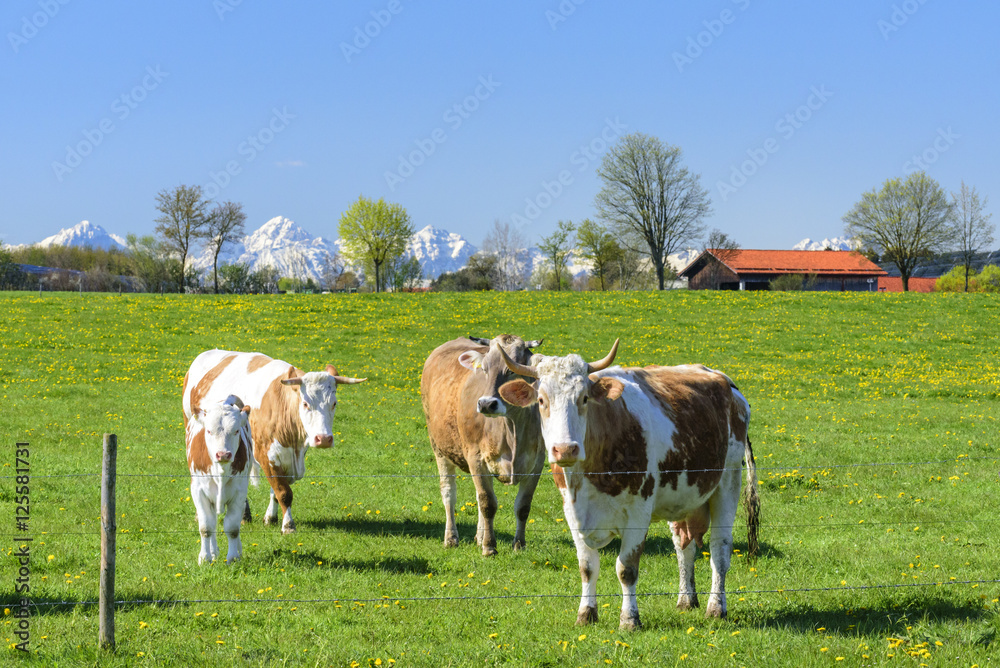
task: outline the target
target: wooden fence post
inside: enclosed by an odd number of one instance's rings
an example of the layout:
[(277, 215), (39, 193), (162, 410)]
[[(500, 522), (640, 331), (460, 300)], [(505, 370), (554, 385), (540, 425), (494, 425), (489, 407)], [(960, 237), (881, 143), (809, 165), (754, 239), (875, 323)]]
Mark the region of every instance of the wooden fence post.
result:
[(114, 607), (115, 599), (115, 555), (116, 529), (116, 508), (115, 501), (117, 438), (115, 434), (105, 433), (103, 439), (103, 457), (101, 491), (101, 559), (99, 593), (99, 648), (114, 651), (115, 647)]

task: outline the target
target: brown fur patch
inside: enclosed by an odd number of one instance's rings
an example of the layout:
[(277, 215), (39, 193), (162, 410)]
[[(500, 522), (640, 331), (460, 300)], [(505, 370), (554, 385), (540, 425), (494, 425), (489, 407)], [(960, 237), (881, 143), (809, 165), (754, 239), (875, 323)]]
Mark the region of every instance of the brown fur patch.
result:
[(243, 438), (242, 431), (241, 431), (239, 443), (236, 454), (234, 456), (231, 466), (231, 472), (235, 474), (243, 472), (249, 458), (250, 446)]
[(687, 484), (696, 485), (702, 494), (707, 493), (717, 485), (721, 477), (729, 442), (729, 418), (734, 401), (728, 379), (717, 373), (684, 371), (671, 367), (648, 367), (634, 370), (633, 378), (649, 396), (655, 397), (668, 417), (672, 419), (676, 428), (673, 440), (673, 449), (659, 465), (662, 485), (672, 484), (676, 490), (678, 471), (687, 472)]
[(639, 561), (644, 550), (644, 541), (638, 545), (627, 555), (618, 555), (624, 567), (620, 576), (620, 580), (623, 585), (629, 586), (633, 586), (637, 583)]
[(558, 489), (566, 489), (567, 486), (564, 473), (562, 468), (556, 464), (550, 464), (551, 471), (553, 475), (553, 479), (555, 484)]
[(234, 359), (238, 356), (235, 353), (224, 356), (216, 366), (211, 369), (203, 376), (192, 390), (191, 395), (190, 406), (192, 414), (197, 414), (200, 410), (201, 404), (204, 398), (209, 392), (217, 379)]
[(203, 428), (198, 430), (194, 436), (188, 443), (188, 457), (189, 469), (205, 473), (210, 471), (212, 463), (205, 438), (205, 432)]
[(646, 441), (641, 427), (622, 399), (614, 402), (596, 402), (589, 407), (587, 418), (587, 428), (584, 446), (586, 457), (583, 466), (586, 477), (599, 491), (613, 497), (625, 490), (634, 495), (639, 494), (645, 479), (648, 462)]
[(647, 474), (646, 478), (640, 493), (643, 499), (647, 499), (653, 494), (655, 486), (655, 482), (654, 478), (652, 474)]
[(262, 368), (274, 360), (269, 357), (260, 353), (254, 354), (247, 366), (247, 373), (250, 374)]
[[(263, 466), (272, 442), (276, 441), (286, 448), (300, 449), (306, 437), (305, 431), (301, 423), (297, 409), (299, 393), (295, 387), (282, 385), (281, 380), (295, 378), (302, 374), (292, 366), (284, 375), (273, 379), (261, 400), (260, 408), (250, 414), (251, 430), (257, 460)], [(278, 475), (285, 474), (279, 471)]]

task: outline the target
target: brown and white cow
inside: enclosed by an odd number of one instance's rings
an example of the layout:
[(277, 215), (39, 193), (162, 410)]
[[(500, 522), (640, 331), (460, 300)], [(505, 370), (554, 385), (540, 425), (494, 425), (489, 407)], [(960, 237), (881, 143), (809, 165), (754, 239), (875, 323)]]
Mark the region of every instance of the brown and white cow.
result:
[(599, 549), (619, 535), (622, 547), (615, 566), (623, 594), (620, 627), (627, 630), (641, 627), (635, 593), (639, 562), (651, 520), (671, 520), (680, 573), (678, 609), (698, 607), (693, 568), (695, 550), (711, 523), (712, 585), (705, 616), (726, 617), (725, 577), (732, 557), (732, 527), (740, 496), (742, 459), (747, 465), (748, 540), (751, 557), (756, 553), (759, 510), (755, 464), (747, 431), (750, 417), (750, 405), (727, 376), (700, 365), (634, 368), (609, 367), (617, 353), (617, 340), (606, 358), (590, 365), (578, 355), (540, 358), (531, 366), (504, 359), (511, 372), (536, 379), (531, 384), (520, 378), (500, 387), (500, 395), (512, 405), (539, 407), (544, 443), (576, 547), (583, 585), (577, 624), (597, 622), (596, 584), (599, 571)]
[(231, 395), (219, 403), (203, 405), (190, 416), (185, 416), (185, 430), (188, 461), (191, 478), (191, 497), (196, 509), (201, 537), (201, 548), (198, 559), (199, 564), (215, 561), (219, 553), (216, 535), (219, 515), (224, 515), (223, 526), (229, 540), (226, 562), (231, 563), (242, 556), (242, 545), (240, 539), (240, 525), (246, 503), (250, 472), (252, 468), (252, 441), (249, 424), (250, 407), (244, 405), (238, 397)]
[[(280, 507), (283, 533), (293, 533), (295, 526), (291, 513), (292, 497), (291, 484), (304, 477), (304, 459), (309, 448), (330, 448), (333, 444), (332, 423), (337, 403), (336, 390), (338, 385), (359, 383), (367, 380), (340, 376), (331, 364), (324, 371), (304, 373), (286, 362), (258, 353), (212, 350), (200, 354), (194, 361), (185, 379), (183, 399), (184, 414), (187, 419), (201, 407), (219, 401), (230, 394), (236, 394), (251, 408), (250, 423), (254, 447), (254, 483), (259, 469), (271, 485), (270, 502), (263, 521), (266, 525), (278, 521)], [(243, 519), (250, 521), (250, 506), (247, 500)]]
[(498, 387), (515, 377), (505, 368), (502, 353), (525, 364), (530, 361), (532, 348), (539, 346), (541, 341), (524, 341), (517, 336), (501, 335), (493, 339), (460, 338), (443, 344), (433, 351), (425, 362), (421, 379), (421, 395), (429, 436), (438, 465), (441, 495), (446, 510), (445, 547), (456, 546), (458, 542), (455, 515), (457, 488), (455, 474), (456, 467), (471, 474), (476, 490), (479, 514), (476, 540), (485, 556), (496, 555), (496, 538), (493, 524), (497, 506), (492, 479), (493, 475), (506, 485), (519, 485), (515, 506), (517, 526), (513, 544), (515, 550), (525, 546), (525, 529), (533, 496), (545, 461), (538, 411), (535, 407), (508, 406), (498, 397)]

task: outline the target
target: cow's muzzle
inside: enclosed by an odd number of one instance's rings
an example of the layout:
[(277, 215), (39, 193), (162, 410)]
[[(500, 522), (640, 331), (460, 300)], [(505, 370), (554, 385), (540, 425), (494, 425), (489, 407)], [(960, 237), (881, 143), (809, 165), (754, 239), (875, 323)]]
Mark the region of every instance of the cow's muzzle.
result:
[(318, 435), (314, 436), (312, 442), (312, 446), (318, 448), (328, 448), (332, 447), (333, 443), (333, 437), (330, 433), (325, 435)]
[(501, 416), (506, 414), (506, 406), (499, 400), (493, 397), (480, 397), (477, 402), (477, 412), (487, 416)]
[(580, 460), (580, 448), (578, 443), (565, 443), (557, 445), (552, 448), (550, 461), (563, 467), (570, 466)]
[(222, 450), (217, 452), (216, 453), (216, 460), (221, 463), (228, 462), (232, 461), (234, 454), (226, 450)]

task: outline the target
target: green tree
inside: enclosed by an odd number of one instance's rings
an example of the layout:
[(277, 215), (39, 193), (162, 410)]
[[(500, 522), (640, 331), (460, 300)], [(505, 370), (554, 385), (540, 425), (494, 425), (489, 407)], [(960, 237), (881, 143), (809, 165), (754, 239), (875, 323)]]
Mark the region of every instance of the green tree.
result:
[(470, 258), (466, 266), (455, 272), (445, 272), (432, 282), (430, 287), (431, 291), (485, 291), (492, 290), (497, 270), (497, 265), (500, 261), (496, 255), (489, 253), (477, 253)]
[(657, 138), (640, 133), (632, 133), (623, 137), (604, 157), (597, 173), (604, 183), (595, 200), (598, 216), (613, 227), (619, 239), (640, 239), (643, 246), (632, 248), (649, 256), (657, 275), (660, 289), (664, 289), (668, 256), (682, 249), (700, 236), (704, 228), (701, 220), (711, 212), (709, 194), (700, 184), (700, 177), (682, 166), (682, 149), (662, 142)]
[(242, 204), (227, 201), (216, 205), (208, 215), (206, 225), (206, 246), (212, 254), (213, 260), (213, 273), (214, 293), (219, 294), (218, 258), (226, 244), (237, 243), (244, 235), (244, 225), (247, 217), (243, 210)]
[(25, 282), (26, 277), (24, 272), (14, 260), (12, 253), (4, 247), (2, 241), (0, 241), (0, 289), (15, 289), (21, 287)]
[(601, 291), (606, 290), (617, 261), (622, 249), (613, 235), (608, 231), (606, 227), (586, 218), (580, 225), (577, 231), (576, 241), (580, 257), (589, 260), (591, 264), (591, 274), (598, 279)]
[(249, 264), (245, 263), (237, 263), (225, 264), (218, 268), (217, 274), (221, 279), (221, 288), (223, 292), (233, 294), (244, 294), (249, 292), (250, 274)]
[(909, 279), (922, 261), (947, 248), (955, 238), (952, 224), (953, 208), (944, 191), (936, 181), (921, 171), (910, 174), (905, 180), (897, 178), (886, 180), (881, 188), (864, 193), (861, 198), (843, 218), (846, 234), (860, 242), (864, 250), (880, 254), (882, 260), (894, 262), (900, 272), (904, 291), (908, 291)]
[[(166, 247), (179, 256), (181, 267), (185, 267), (193, 246), (199, 238), (205, 235), (208, 222), (208, 208), (210, 201), (203, 199), (202, 187), (181, 185), (171, 190), (162, 190), (157, 195), (157, 209), (162, 214), (155, 219), (156, 225), (155, 231), (159, 234)], [(186, 271), (180, 271), (180, 290), (184, 292)]]
[(130, 233), (127, 237), (127, 248), (126, 253), (129, 258), (131, 273), (139, 282), (138, 288), (144, 291), (153, 292), (169, 289), (173, 291), (177, 278), (175, 271), (176, 259), (172, 264), (169, 257), (170, 249), (162, 242), (150, 235), (140, 237)]
[(566, 260), (572, 249), (570, 243), (570, 236), (576, 228), (571, 221), (558, 221), (556, 230), (547, 237), (543, 237), (538, 247), (541, 252), (546, 258), (555, 279), (555, 289), (560, 291), (563, 284), (563, 277), (566, 267)]
[(384, 270), (405, 252), (407, 242), (414, 232), (409, 216), (401, 205), (387, 202), (380, 198), (377, 202), (361, 196), (340, 216), (339, 235), (343, 242), (343, 253), (351, 264), (362, 266), (374, 275), (376, 293), (385, 289)]

